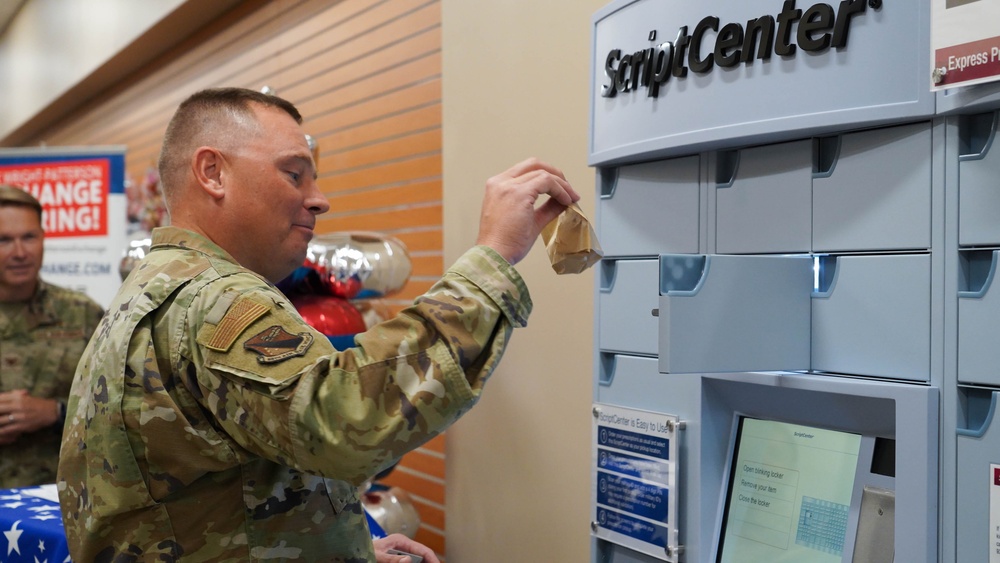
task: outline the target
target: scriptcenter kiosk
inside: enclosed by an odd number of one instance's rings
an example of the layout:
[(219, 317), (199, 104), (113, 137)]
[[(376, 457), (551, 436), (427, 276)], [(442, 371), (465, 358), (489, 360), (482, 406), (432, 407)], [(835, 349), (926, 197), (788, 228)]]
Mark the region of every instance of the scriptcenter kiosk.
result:
[(1000, 385), (1000, 287), (992, 288), (1000, 254), (1000, 82), (948, 86), (956, 77), (1000, 64), (1000, 52), (967, 53), (942, 64), (932, 55), (932, 23), (942, 10), (954, 14), (995, 0), (847, 0), (823, 4), (790, 0), (616, 0), (592, 16), (590, 164), (594, 167), (598, 196), (594, 224), (605, 256), (597, 268), (591, 507), (591, 561), (621, 563), (685, 562), (790, 563), (1000, 563), (1000, 420), (994, 417)]

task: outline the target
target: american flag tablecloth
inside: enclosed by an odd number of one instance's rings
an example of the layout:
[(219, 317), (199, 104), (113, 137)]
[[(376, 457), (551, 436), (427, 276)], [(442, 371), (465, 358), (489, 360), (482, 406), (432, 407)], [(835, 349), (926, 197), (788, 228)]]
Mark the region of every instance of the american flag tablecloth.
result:
[(0, 490), (0, 563), (70, 563), (57, 497), (55, 485), (47, 485), (42, 487)]
[[(0, 490), (0, 563), (71, 563), (67, 548), (64, 530), (59, 508), (56, 486), (54, 484), (31, 488)], [(366, 517), (374, 540), (386, 535), (381, 527), (366, 510)]]

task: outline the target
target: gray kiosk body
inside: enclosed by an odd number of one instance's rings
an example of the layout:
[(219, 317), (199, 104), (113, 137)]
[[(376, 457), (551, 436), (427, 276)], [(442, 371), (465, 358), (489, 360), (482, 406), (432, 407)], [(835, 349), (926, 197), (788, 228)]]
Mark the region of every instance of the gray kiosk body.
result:
[(731, 1), (618, 0), (593, 16), (589, 163), (595, 167), (598, 198), (595, 223), (605, 254), (597, 273), (591, 562), (598, 563), (829, 562), (996, 563), (1000, 557), (1000, 422), (993, 417), (1000, 392), (1000, 288), (993, 288), (1000, 255), (1000, 83), (931, 91), (931, 1), (848, 0), (826, 4), (775, 0)]

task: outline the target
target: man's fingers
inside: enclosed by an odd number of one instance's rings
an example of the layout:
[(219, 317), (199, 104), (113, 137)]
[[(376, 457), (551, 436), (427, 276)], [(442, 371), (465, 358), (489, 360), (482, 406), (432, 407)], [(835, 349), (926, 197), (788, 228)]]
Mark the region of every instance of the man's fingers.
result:
[(536, 222), (540, 231), (550, 222), (558, 217), (567, 207), (561, 203), (554, 199), (549, 199), (535, 210)]
[(491, 247), (510, 263), (515, 264), (523, 258), (530, 249), (544, 225), (580, 198), (561, 171), (536, 159), (532, 158), (516, 164), (507, 171), (488, 180), (480, 218), (480, 226), (477, 243)]
[(500, 175), (502, 177), (507, 177), (519, 182), (525, 181), (524, 176), (529, 175), (535, 177), (546, 173), (557, 179), (567, 188), (574, 202), (580, 197), (571, 188), (564, 174), (560, 169), (541, 161), (536, 158), (529, 158), (513, 166), (507, 171)]
[(538, 195), (545, 194), (559, 201), (562, 205), (567, 206), (580, 199), (580, 197), (565, 178), (553, 175), (549, 172), (541, 170), (535, 170), (522, 175), (514, 180), (517, 182), (528, 185), (532, 189), (534, 193), (532, 197), (536, 199)]
[(529, 172), (536, 170), (543, 170), (563, 179), (566, 179), (561, 170), (534, 157), (531, 157), (514, 165), (500, 175), (515, 178)]

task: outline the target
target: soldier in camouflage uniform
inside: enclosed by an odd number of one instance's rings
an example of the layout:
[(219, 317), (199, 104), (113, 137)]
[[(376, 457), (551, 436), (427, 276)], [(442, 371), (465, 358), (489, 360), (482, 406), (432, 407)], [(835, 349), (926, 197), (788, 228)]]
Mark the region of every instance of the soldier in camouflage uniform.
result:
[(39, 277), (43, 254), (42, 208), (35, 198), (21, 189), (0, 184), (0, 489), (31, 486), (55, 482), (66, 401), (79, 359), (103, 312), (100, 306), (84, 294), (45, 283)]
[[(132, 271), (86, 351), (70, 398), (58, 486), (71, 555), (77, 561), (314, 561), (402, 563), (410, 559), (385, 553), (388, 547), (414, 552), (428, 563), (439, 562), (431, 550), (398, 534), (372, 543), (356, 490), (361, 483), (446, 428), (476, 402), (516, 326), (523, 326), (532, 307), (526, 286), (511, 265), (525, 256), (541, 227), (579, 197), (557, 170), (531, 159), (488, 181), (477, 247), (465, 253), (434, 287), (398, 316), (356, 337), (356, 347), (340, 353), (306, 323), (273, 284), (301, 264), (318, 215), (330, 208), (317, 186), (314, 164), (295, 108), (283, 100), (248, 90), (222, 89), (200, 92), (182, 103), (168, 128), (160, 160), (161, 179), (173, 226), (154, 230), (150, 254)], [(544, 193), (550, 197), (536, 209), (535, 202)]]

